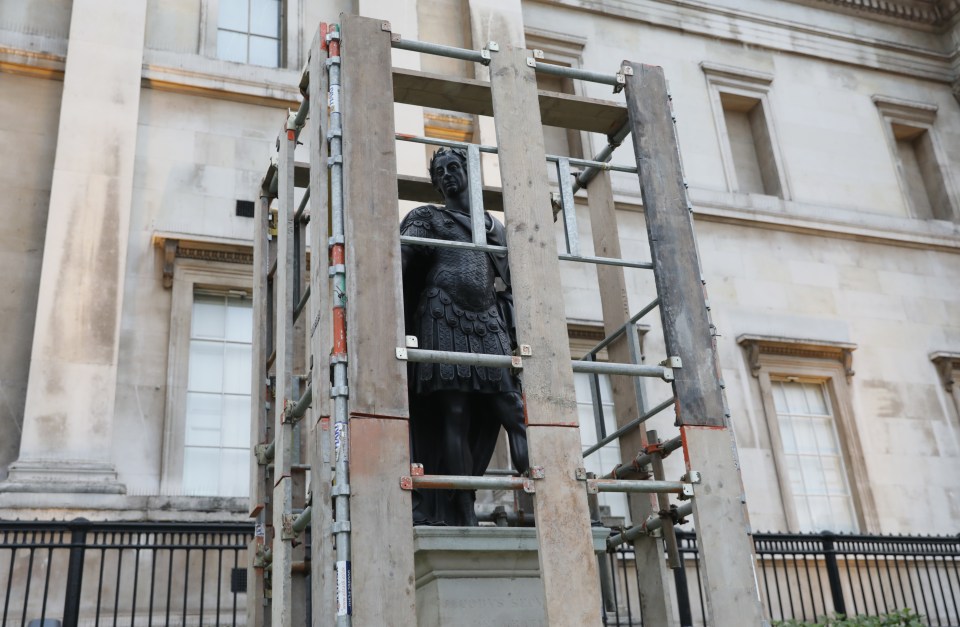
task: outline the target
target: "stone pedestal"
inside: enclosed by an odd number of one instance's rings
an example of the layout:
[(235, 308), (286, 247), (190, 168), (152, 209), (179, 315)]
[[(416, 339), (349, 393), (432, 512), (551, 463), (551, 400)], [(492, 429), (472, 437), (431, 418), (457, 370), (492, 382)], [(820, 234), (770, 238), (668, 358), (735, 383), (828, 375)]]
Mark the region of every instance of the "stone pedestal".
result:
[[(532, 528), (464, 527), (414, 527), (417, 620), (419, 627), (463, 627), (483, 625), (538, 627), (547, 625), (544, 603), (544, 593), (539, 574), (536, 531)], [(599, 554), (605, 552), (605, 542), (610, 529), (596, 527), (593, 531), (594, 550)], [(577, 577), (579, 573), (570, 573), (570, 577)]]

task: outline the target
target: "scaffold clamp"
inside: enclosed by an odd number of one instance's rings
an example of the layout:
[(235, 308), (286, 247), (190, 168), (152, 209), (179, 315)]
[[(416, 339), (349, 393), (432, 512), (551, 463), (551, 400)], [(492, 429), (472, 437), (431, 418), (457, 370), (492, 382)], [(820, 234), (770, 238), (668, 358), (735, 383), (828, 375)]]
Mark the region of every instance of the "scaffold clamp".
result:
[(700, 472), (695, 470), (690, 470), (681, 477), (681, 481), (692, 484), (697, 484), (701, 483), (702, 477)]
[(292, 514), (283, 514), (282, 519), (281, 540), (294, 540), (297, 535), (293, 528), (296, 517)]
[(671, 356), (664, 360), (658, 365), (674, 369), (678, 369), (682, 368), (682, 361), (680, 357), (676, 356)]
[(408, 348), (418, 348), (418, 340), (417, 336), (411, 335), (407, 335), (405, 338), (405, 346)]

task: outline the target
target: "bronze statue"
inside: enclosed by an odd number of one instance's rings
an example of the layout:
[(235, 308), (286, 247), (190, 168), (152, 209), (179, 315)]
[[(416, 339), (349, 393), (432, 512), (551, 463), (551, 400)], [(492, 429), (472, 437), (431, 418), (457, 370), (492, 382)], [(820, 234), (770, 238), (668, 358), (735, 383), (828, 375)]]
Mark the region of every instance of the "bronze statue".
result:
[[(501, 426), (507, 431), (513, 464), (519, 472), (527, 470), (528, 456), (520, 380), (510, 369), (416, 363), (409, 365), (410, 423), (412, 460), (423, 465), (426, 474), (463, 475), (483, 475), (492, 457)], [(507, 256), (480, 251), (402, 244), (404, 309), (407, 334), (417, 336), (420, 349), (510, 355), (515, 347), (512, 298)], [(402, 235), (466, 242), (472, 242), (465, 152), (458, 149), (439, 148), (430, 161), (430, 179), (445, 201), (445, 206), (425, 205), (412, 210), (402, 221), (400, 229)], [(477, 525), (474, 491), (415, 491), (414, 496), (414, 524)], [(486, 240), (490, 244), (505, 246), (504, 226), (485, 211)]]

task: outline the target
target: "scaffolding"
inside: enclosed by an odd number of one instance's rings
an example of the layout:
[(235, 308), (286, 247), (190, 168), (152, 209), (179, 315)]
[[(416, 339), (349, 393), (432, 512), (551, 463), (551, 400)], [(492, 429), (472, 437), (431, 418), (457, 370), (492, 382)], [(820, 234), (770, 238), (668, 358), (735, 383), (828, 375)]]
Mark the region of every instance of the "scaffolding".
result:
[[(254, 255), (254, 307), (251, 514), (258, 522), (251, 550), (249, 620), (255, 625), (416, 625), (411, 489), (496, 489), (532, 493), (546, 614), (549, 625), (598, 625), (602, 583), (592, 544), (589, 496), (604, 492), (629, 492), (633, 526), (609, 538), (609, 548), (632, 542), (638, 562), (645, 624), (669, 624), (669, 569), (680, 566), (673, 525), (692, 514), (697, 524), (708, 611), (712, 625), (760, 624), (762, 620), (736, 454), (728, 421), (666, 85), (661, 68), (625, 62), (611, 75), (543, 63), (540, 53), (491, 42), (478, 51), (402, 39), (383, 21), (344, 15), (340, 25), (320, 25), (301, 79), (302, 105), (289, 114), (257, 195)], [(407, 363), (416, 361), (517, 368), (522, 372), (531, 468), (525, 475), (429, 476), (409, 460)], [(517, 355), (504, 357), (423, 350), (404, 332), (400, 267), (400, 243), (508, 253), (516, 299)], [(471, 202), (472, 243), (399, 236), (399, 200), (429, 202), (436, 197), (428, 179), (396, 175), (397, 140), (465, 149)], [(579, 360), (570, 362), (561, 290), (560, 261), (596, 264), (606, 338)], [(497, 146), (400, 135), (394, 129), (394, 102), (494, 117)], [(619, 242), (610, 171), (638, 174), (652, 259), (623, 259)], [(618, 428), (582, 454), (573, 390), (573, 372), (588, 372), (598, 425), (603, 419), (596, 374), (619, 375), (613, 398)], [(463, 59), (490, 67), (490, 81), (444, 77), (391, 67), (392, 48)], [(544, 154), (542, 124), (605, 134), (609, 144), (592, 160)], [(536, 71), (608, 85), (625, 94), (627, 104), (536, 90)], [(635, 323), (656, 309), (660, 311), (667, 356), (659, 365), (643, 365)], [(624, 268), (653, 271), (658, 296), (633, 316), (627, 309)], [(583, 458), (614, 440), (635, 458), (597, 479), (584, 471)], [(579, 240), (574, 194), (586, 188), (596, 254), (584, 255)], [(673, 406), (681, 436), (663, 442), (642, 427), (646, 420)], [(504, 211), (507, 247), (487, 244), (483, 209)], [(648, 409), (640, 376), (672, 384), (673, 397)], [(498, 154), (502, 185), (498, 191), (481, 185), (481, 153)], [(662, 458), (682, 448), (687, 472), (678, 482), (665, 479)], [(630, 135), (638, 167), (609, 164), (613, 151)], [(555, 165), (558, 190), (552, 196), (543, 172), (544, 161)], [(294, 152), (305, 129), (310, 163), (296, 162)], [(563, 225), (565, 246), (558, 254), (553, 235), (555, 218)], [(604, 349), (610, 361), (596, 361)]]

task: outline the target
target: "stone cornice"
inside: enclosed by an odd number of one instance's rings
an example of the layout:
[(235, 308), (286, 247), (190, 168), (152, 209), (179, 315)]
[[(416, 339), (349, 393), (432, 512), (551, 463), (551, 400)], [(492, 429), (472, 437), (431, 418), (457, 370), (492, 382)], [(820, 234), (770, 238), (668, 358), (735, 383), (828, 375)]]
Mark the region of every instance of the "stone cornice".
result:
[(789, 0), (802, 4), (821, 7), (826, 6), (838, 7), (851, 13), (882, 17), (891, 20), (938, 27), (947, 25), (960, 10), (960, 3), (956, 0)]
[(737, 343), (746, 349), (748, 358), (753, 376), (757, 377), (761, 369), (760, 355), (776, 355), (812, 359), (823, 359), (840, 362), (847, 378), (852, 377), (855, 373), (852, 367), (852, 352), (857, 348), (856, 344), (827, 340), (818, 340), (773, 336), (766, 336), (745, 334), (737, 337)]
[(941, 35), (931, 32), (927, 35), (932, 41), (921, 43), (923, 37), (914, 37), (911, 44), (901, 35), (917, 28), (905, 23), (889, 26), (887, 33), (869, 35), (845, 30), (842, 25), (827, 27), (745, 10), (735, 9), (699, 0), (533, 0), (537, 3), (624, 19), (696, 35), (859, 66), (949, 83), (958, 78), (952, 65), (954, 54)]

